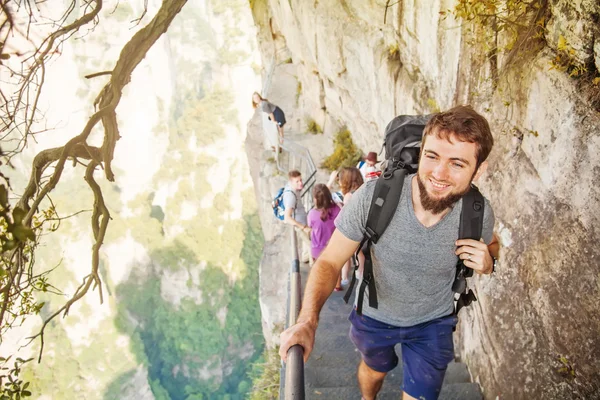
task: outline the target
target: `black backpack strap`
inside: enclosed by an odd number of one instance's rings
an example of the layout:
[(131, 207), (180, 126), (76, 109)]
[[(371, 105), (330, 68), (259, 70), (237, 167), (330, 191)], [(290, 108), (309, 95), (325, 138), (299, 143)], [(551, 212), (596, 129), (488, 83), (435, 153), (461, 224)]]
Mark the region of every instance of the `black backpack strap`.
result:
[[(362, 316), (362, 304), (364, 297), (364, 293), (367, 287), (369, 288), (369, 306), (373, 308), (378, 308), (378, 303), (371, 256), (371, 245), (376, 243), (384, 232), (389, 224), (395, 213), (400, 199), (407, 171), (402, 168), (393, 168), (384, 172), (381, 177), (377, 179), (367, 219), (364, 238), (358, 248), (357, 252), (363, 251), (365, 258), (362, 281), (359, 289), (357, 303), (357, 314)], [(354, 285), (355, 276), (344, 298), (347, 303)]]
[(356, 253), (352, 256), (353, 266), (354, 267), (351, 272), (352, 273), (352, 277), (349, 285), (343, 299), (344, 299), (345, 303), (347, 304), (352, 293), (357, 280), (356, 277), (356, 270), (357, 272), (359, 266), (358, 262), (358, 258), (357, 256), (358, 252), (364, 245), (367, 240), (367, 238), (363, 238), (363, 239), (360, 244)]
[(477, 301), (477, 299), (474, 293), (470, 288), (469, 290), (464, 292), (460, 295), (458, 300), (456, 306), (455, 314), (459, 314), (457, 313), (464, 307), (466, 307), (470, 305), (473, 301)]
[(362, 307), (365, 291), (368, 286), (369, 290), (369, 306), (376, 309), (378, 308), (378, 303), (375, 282), (373, 273), (371, 253), (370, 246), (371, 248), (372, 241), (368, 240), (363, 250), (363, 254), (365, 255), (365, 259), (363, 271), (362, 281), (358, 291), (358, 297), (357, 301), (356, 312), (358, 315), (362, 315)]
[[(462, 208), (459, 229), (459, 239), (471, 239), (480, 241), (482, 234), (485, 206), (485, 202), (483, 196), (475, 185), (471, 185), (470, 191), (462, 197)], [(457, 315), (460, 309), (469, 305), (474, 301), (477, 301), (476, 297), (472, 290), (467, 290), (466, 277), (471, 277), (474, 271), (464, 265), (463, 260), (459, 259), (457, 263), (455, 280), (453, 286), (453, 291), (460, 294), (456, 306), (455, 312)]]
[(462, 206), (461, 219), (459, 229), (459, 239), (467, 239), (480, 240), (482, 234), (485, 205), (484, 198), (476, 186), (472, 185), (470, 191), (462, 197)]

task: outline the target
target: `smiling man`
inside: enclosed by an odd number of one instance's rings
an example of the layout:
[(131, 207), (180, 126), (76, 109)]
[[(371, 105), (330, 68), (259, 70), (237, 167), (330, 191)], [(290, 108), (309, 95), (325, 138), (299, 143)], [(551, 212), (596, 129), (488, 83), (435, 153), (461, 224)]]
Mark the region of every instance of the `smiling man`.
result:
[[(371, 249), (379, 308), (369, 308), (368, 289), (365, 293), (361, 316), (353, 310), (349, 318), (351, 324), (350, 337), (362, 355), (357, 374), (359, 386), (365, 400), (375, 399), (387, 373), (396, 367), (399, 361), (394, 346), (401, 343), (403, 370), (403, 399), (437, 400), (448, 363), (454, 359), (452, 333), (458, 319), (454, 312), (454, 295), (452, 287), (458, 257), (464, 260), (466, 266), (481, 274), (491, 274), (499, 243), (493, 234), (494, 216), (489, 202), (485, 199), (484, 220), (481, 241), (458, 238), (462, 196), (469, 190), (471, 182), (479, 177), (487, 167), (486, 159), (494, 145), (488, 122), (469, 106), (458, 106), (446, 112), (434, 114), (425, 127), (417, 174), (407, 176), (396, 211), (385, 233)], [(336, 222), (336, 229), (328, 245), (314, 265), (308, 280), (298, 323), (282, 333), (280, 355), (285, 359), (288, 348), (295, 344), (303, 345), (306, 359), (312, 351), (320, 310), (336, 284), (336, 279), (345, 261), (353, 254), (364, 235), (367, 218), (376, 182), (367, 183), (354, 194), (353, 201), (343, 208)]]

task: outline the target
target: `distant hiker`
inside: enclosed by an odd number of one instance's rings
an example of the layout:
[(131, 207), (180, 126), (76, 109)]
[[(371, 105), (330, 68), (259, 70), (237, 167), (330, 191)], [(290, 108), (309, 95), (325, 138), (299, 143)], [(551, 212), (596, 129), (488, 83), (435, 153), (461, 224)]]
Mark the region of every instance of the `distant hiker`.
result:
[(378, 162), (377, 157), (377, 152), (369, 152), (363, 160), (359, 161), (356, 167), (359, 169), (364, 181), (366, 182), (370, 180), (378, 177), (381, 173), (381, 172), (377, 166)]
[[(351, 199), (355, 191), (359, 189), (363, 184), (363, 178), (358, 168), (352, 167), (342, 167), (339, 171), (339, 173), (333, 172), (330, 176), (327, 186), (330, 187), (333, 185), (333, 181), (336, 180), (339, 184), (343, 200), (342, 206), (345, 206)], [(348, 285), (349, 280), (349, 275), (355, 273), (351, 269), (352, 263), (350, 258), (344, 265), (341, 272), (340, 278), (336, 287)], [(364, 260), (362, 253), (359, 253), (358, 260), (360, 266)], [(360, 277), (363, 269), (359, 268), (358, 272)]]
[[(311, 229), (311, 255), (314, 262), (325, 248), (335, 229), (334, 221), (341, 209), (334, 203), (330, 190), (325, 184), (316, 184), (313, 189), (314, 208), (309, 211), (308, 216), (308, 225)], [(339, 284), (334, 290), (338, 291), (344, 290)]]
[(287, 224), (292, 225), (301, 232), (299, 235), (304, 245), (302, 253), (301, 262), (310, 262), (310, 229), (307, 224), (307, 214), (301, 196), (304, 186), (301, 173), (297, 170), (291, 170), (288, 174), (288, 182), (284, 188), (283, 193), (284, 217), (283, 221)]
[(258, 92), (254, 92), (252, 98), (253, 109), (260, 107), (260, 110), (268, 115), (269, 120), (273, 121), (277, 126), (279, 138), (279, 143), (282, 144), (284, 136), (284, 130), (283, 128), (286, 123), (285, 113), (277, 106), (271, 103), (266, 99), (262, 97)]
[[(342, 266), (366, 238), (365, 279), (361, 282), (350, 317), (351, 326), (350, 337), (362, 356), (357, 373), (360, 390), (365, 400), (375, 399), (387, 374), (400, 362), (393, 347), (401, 345), (404, 399), (419, 399), (434, 400), (438, 398), (448, 363), (454, 359), (453, 330), (458, 320), (454, 306), (454, 283), (461, 264), (480, 274), (492, 274), (500, 245), (493, 233), (494, 214), (489, 202), (482, 196), (474, 211), (481, 210), (481, 235), (475, 239), (459, 239), (464, 204), (476, 189), (471, 185), (487, 168), (486, 160), (493, 146), (493, 139), (487, 120), (470, 107), (460, 106), (427, 117), (428, 121), (418, 133), (420, 146), (414, 153), (416, 174), (410, 173), (393, 150), (389, 156), (386, 142), (386, 160), (397, 160), (379, 179), (368, 182), (355, 192), (351, 201), (346, 203), (335, 222), (336, 228), (329, 243), (312, 268), (304, 293), (302, 308), (296, 323), (281, 334), (280, 355), (285, 362), (290, 346), (298, 344), (304, 348), (304, 359), (308, 359), (313, 347), (321, 309), (334, 288)], [(372, 222), (371, 207), (387, 213), (386, 200), (395, 189), (401, 189), (392, 215), (386, 230), (381, 235), (366, 226)], [(404, 182), (398, 187), (383, 186), (397, 175)], [(378, 235), (374, 242), (372, 233)]]

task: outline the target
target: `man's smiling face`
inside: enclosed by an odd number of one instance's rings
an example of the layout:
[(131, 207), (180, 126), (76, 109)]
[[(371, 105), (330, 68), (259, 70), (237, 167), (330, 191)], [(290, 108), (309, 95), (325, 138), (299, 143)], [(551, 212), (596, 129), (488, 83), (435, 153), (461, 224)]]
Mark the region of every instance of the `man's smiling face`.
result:
[(478, 149), (475, 143), (459, 141), (454, 134), (450, 134), (447, 139), (440, 138), (434, 133), (424, 137), (417, 175), (417, 179), (419, 187), (421, 203), (424, 209), (438, 215), (459, 200), (469, 190), (472, 180), (477, 178), (485, 168), (484, 163), (477, 169), (477, 153)]

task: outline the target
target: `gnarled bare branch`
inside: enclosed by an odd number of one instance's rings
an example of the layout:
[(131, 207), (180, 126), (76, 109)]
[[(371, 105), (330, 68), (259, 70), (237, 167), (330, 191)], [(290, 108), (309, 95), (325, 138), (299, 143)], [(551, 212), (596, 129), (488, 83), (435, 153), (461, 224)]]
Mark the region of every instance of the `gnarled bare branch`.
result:
[[(148, 51), (166, 30), (188, 0), (163, 0), (162, 5), (152, 20), (135, 34), (123, 48), (112, 71), (93, 74), (88, 77), (110, 74), (110, 79), (99, 93), (93, 105), (96, 110), (79, 133), (66, 142), (63, 146), (42, 151), (34, 158), (29, 182), (16, 206), (26, 211), (22, 224), (31, 228), (33, 219), (39, 209), (42, 202), (60, 182), (67, 160), (74, 160), (74, 166), (78, 165), (79, 160), (89, 160), (84, 177), (94, 196), (94, 204), (92, 208), (91, 224), (94, 240), (92, 251), (92, 263), (89, 273), (71, 297), (45, 320), (39, 332), (30, 338), (30, 342), (37, 338), (41, 341), (39, 360), (41, 360), (44, 344), (44, 332), (49, 322), (59, 315), (66, 316), (73, 305), (87, 294), (89, 290), (98, 288), (99, 296), (102, 303), (102, 281), (99, 273), (100, 251), (111, 218), (100, 187), (94, 178), (93, 172), (98, 168), (104, 169), (104, 175), (108, 181), (114, 181), (114, 175), (111, 166), (117, 141), (120, 137), (117, 120), (116, 109), (121, 99), (123, 88), (130, 82), (132, 73), (146, 55)], [(35, 60), (43, 75), (44, 62), (58, 37), (72, 33), (85, 23), (82, 18), (94, 18), (102, 4), (102, 0), (90, 0), (96, 7), (76, 22), (56, 32), (44, 41), (44, 49), (36, 52)], [(20, 284), (19, 278), (14, 280), (0, 291), (0, 328), (3, 323), (2, 309)], [(20, 244), (13, 255), (15, 271), (10, 271), (13, 277), (22, 277), (25, 244)], [(91, 146), (88, 142), (91, 132), (101, 122), (104, 135), (101, 147)], [(23, 92), (18, 99), (12, 100), (19, 104), (27, 99), (28, 93)], [(53, 167), (51, 174), (45, 173)], [(34, 75), (25, 75), (32, 79)], [(34, 104), (38, 97), (33, 97)], [(49, 176), (47, 181), (41, 182)]]

